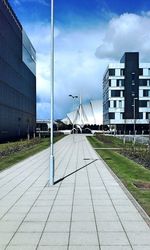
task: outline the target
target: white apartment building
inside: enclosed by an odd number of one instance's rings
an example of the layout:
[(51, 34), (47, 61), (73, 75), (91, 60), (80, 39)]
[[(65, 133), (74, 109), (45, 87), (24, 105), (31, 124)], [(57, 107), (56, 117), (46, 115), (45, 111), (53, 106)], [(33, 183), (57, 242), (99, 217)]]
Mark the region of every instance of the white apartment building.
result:
[(150, 63), (139, 63), (139, 52), (126, 52), (119, 63), (110, 63), (107, 68), (103, 80), (103, 116), (104, 124), (111, 126), (111, 125), (115, 126), (117, 130), (129, 130), (133, 131), (135, 125), (136, 131), (147, 130), (147, 132), (149, 128), (150, 116)]

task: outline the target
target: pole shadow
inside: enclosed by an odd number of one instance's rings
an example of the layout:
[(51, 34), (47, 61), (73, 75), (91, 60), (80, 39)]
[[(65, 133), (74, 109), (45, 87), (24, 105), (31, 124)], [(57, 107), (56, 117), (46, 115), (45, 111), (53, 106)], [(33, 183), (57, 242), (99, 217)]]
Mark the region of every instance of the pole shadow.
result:
[[(54, 182), (54, 185), (62, 181), (72, 175), (84, 168), (90, 165), (99, 159), (94, 159), (93, 161), (85, 165), (78, 169), (63, 177)], [(87, 160), (89, 160), (88, 158)]]

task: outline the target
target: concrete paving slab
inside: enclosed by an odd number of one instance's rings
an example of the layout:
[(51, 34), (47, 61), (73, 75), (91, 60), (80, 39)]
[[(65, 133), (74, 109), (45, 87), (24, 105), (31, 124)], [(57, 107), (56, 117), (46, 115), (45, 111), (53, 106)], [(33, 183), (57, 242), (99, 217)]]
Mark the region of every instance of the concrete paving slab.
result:
[(137, 246), (133, 246), (133, 250), (149, 250), (149, 246), (146, 246), (141, 245)]
[(122, 212), (118, 213), (121, 221), (131, 221), (129, 222), (138, 221), (143, 221), (143, 219), (139, 213), (138, 211), (136, 212)]
[(149, 239), (150, 231), (149, 227), (135, 206), (111, 173), (103, 162), (92, 148), (84, 135), (74, 135), (70, 135), (55, 144), (55, 180), (56, 182), (54, 186), (48, 186), (49, 164), (49, 149), (43, 151), (31, 157), (0, 173), (0, 250), (99, 250), (150, 250), (150, 244)]
[(51, 212), (49, 219), (48, 218), (49, 223), (51, 221), (56, 221), (54, 222), (61, 221), (59, 222), (64, 221), (65, 222), (70, 221), (71, 216), (71, 212), (70, 214), (68, 213), (54, 212), (52, 214)]
[(98, 221), (97, 224), (97, 228), (99, 232), (123, 232), (124, 230), (120, 222), (118, 221)]
[(18, 232), (29, 233), (42, 233), (42, 231), (44, 227), (44, 222), (41, 222), (37, 221), (39, 222), (35, 222), (31, 221), (33, 222), (23, 222), (19, 228)]
[(67, 244), (66, 246), (40, 246), (36, 249), (39, 250), (51, 250), (49, 249), (56, 250), (67, 250), (68, 248)]
[(95, 246), (97, 245), (94, 246), (90, 246), (92, 245), (88, 246), (88, 245), (83, 246), (79, 246), (75, 245), (77, 246), (71, 246), (70, 245), (69, 250), (99, 250), (99, 246)]
[(36, 246), (26, 246), (18, 245), (20, 246), (15, 245), (17, 246), (9, 246), (8, 245), (7, 250), (36, 250)]
[(25, 221), (29, 221), (42, 222), (46, 221), (47, 215), (48, 217), (48, 212), (39, 213), (31, 212), (33, 213), (30, 212), (25, 219)]
[(125, 233), (123, 232), (100, 232), (99, 234), (101, 245), (105, 246), (103, 245), (106, 245), (107, 247), (108, 243), (112, 246), (115, 245), (115, 246), (120, 245), (118, 246), (122, 245), (121, 246), (125, 245), (129, 245), (129, 242)]
[(0, 232), (5, 233), (10, 233), (8, 232), (12, 233), (10, 232), (16, 232), (17, 229), (20, 223), (21, 222), (15, 221), (16, 222), (12, 221), (2, 221), (1, 219), (0, 224)]
[(66, 222), (62, 221), (64, 222), (60, 221), (62, 222), (58, 221), (60, 222), (56, 221), (58, 222), (49, 221), (51, 222), (47, 222), (45, 229), (45, 232), (56, 232), (54, 233), (58, 232), (65, 233), (69, 233), (70, 229), (70, 221)]
[(32, 232), (32, 234), (27, 232), (23, 233), (25, 232), (17, 232), (14, 236), (11, 242), (11, 245), (21, 245), (30, 246), (34, 245), (33, 246), (37, 245), (38, 241), (40, 237), (40, 233), (36, 233)]
[(70, 239), (70, 245), (74, 245), (78, 246), (85, 245), (89, 246), (92, 245), (98, 246), (99, 245), (98, 241), (97, 236), (95, 233), (89, 232), (71, 232)]
[(127, 232), (127, 234), (132, 245), (144, 245), (149, 246), (150, 244), (150, 233), (148, 232)]
[(40, 245), (53, 246), (60, 246), (67, 245), (68, 241), (69, 233), (49, 233), (45, 232), (42, 237), (40, 243)]
[(71, 232), (96, 232), (96, 227), (94, 222), (88, 221), (84, 221), (84, 224), (83, 221), (73, 221), (71, 225)]
[(148, 232), (149, 234), (149, 226), (143, 221), (132, 221), (132, 224), (131, 221), (123, 221), (122, 224), (126, 232)]
[(3, 246), (7, 244), (13, 235), (13, 233), (11, 232), (5, 233), (7, 232), (1, 232), (0, 235), (0, 246)]
[(72, 217), (72, 221), (83, 221), (81, 222), (88, 221), (94, 221), (94, 214), (93, 213), (89, 213), (85, 212), (87, 213), (83, 212), (84, 213), (80, 212), (78, 213), (73, 213)]
[[(103, 246), (102, 245), (101, 250), (132, 250), (132, 249), (129, 245), (127, 246), (121, 246), (123, 245), (119, 246), (115, 246), (117, 245), (113, 246), (107, 245), (109, 246)], [(142, 249), (141, 248), (141, 250), (142, 250)]]

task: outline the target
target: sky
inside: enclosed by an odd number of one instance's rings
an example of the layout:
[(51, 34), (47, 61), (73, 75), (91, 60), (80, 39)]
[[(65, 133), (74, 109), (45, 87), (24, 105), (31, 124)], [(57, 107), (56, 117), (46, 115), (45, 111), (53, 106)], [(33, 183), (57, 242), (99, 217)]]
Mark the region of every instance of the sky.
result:
[[(55, 109), (55, 119), (61, 119), (65, 117), (67, 113), (72, 111), (72, 98), (69, 97), (69, 94), (82, 96), (82, 102), (86, 103), (92, 100), (102, 100), (102, 83), (103, 75), (108, 64), (112, 62), (118, 62), (125, 51), (139, 51), (141, 62), (150, 62), (150, 0), (126, 0), (122, 1), (118, 0), (54, 0), (55, 10)], [(37, 119), (50, 119), (50, 0), (9, 0), (9, 1), (35, 48), (37, 53)], [(79, 99), (76, 99), (75, 105), (79, 105)]]

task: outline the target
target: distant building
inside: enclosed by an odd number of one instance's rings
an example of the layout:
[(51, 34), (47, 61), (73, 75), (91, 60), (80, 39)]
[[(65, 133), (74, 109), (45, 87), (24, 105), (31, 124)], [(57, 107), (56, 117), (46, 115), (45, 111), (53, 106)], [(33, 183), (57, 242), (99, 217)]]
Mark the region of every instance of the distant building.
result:
[(109, 125), (116, 128), (118, 130), (125, 131), (129, 130), (133, 131), (135, 127), (135, 129), (140, 132), (143, 130), (147, 130), (147, 132), (149, 128), (150, 116), (150, 63), (139, 63), (139, 52), (126, 52), (119, 63), (110, 63), (108, 66), (103, 79), (103, 120), (105, 125)]
[(50, 129), (50, 120), (37, 120), (36, 123), (36, 132), (45, 131), (49, 131)]
[(36, 54), (35, 50), (32, 45), (23, 28), (7, 0), (2, 0), (0, 3), (0, 141), (12, 139), (26, 137), (28, 133), (32, 136), (35, 130), (36, 122)]
[(102, 125), (103, 123), (102, 105), (102, 102), (99, 100), (93, 100), (85, 104), (81, 104), (74, 110), (70, 113), (67, 114), (67, 117), (62, 120), (63, 123), (68, 125), (71, 124), (78, 125), (82, 127), (82, 126), (87, 125)]

